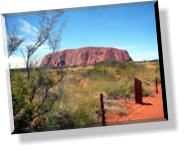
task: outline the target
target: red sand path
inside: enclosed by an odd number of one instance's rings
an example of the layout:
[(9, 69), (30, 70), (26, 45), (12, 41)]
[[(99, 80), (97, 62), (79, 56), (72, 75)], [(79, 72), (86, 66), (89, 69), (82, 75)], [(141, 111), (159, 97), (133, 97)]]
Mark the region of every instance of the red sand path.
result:
[[(116, 115), (110, 114), (106, 114), (106, 122), (126, 121), (135, 120), (147, 119), (160, 118), (164, 118), (163, 107), (162, 95), (161, 88), (161, 84), (158, 84), (158, 89), (159, 93), (157, 95), (155, 92), (155, 88), (153, 84), (152, 88), (153, 90), (153, 95), (148, 97), (143, 97), (143, 103), (147, 103), (145, 105), (137, 104), (135, 104), (135, 100), (124, 101), (126, 102), (125, 105), (127, 106), (128, 114), (125, 116)], [(151, 105), (146, 105), (149, 104)]]

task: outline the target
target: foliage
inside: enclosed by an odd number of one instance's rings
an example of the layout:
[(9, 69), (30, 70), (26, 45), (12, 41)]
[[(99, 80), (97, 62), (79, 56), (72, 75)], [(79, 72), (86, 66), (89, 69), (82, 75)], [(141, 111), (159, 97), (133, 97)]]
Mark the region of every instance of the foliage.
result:
[(109, 86), (106, 90), (106, 92), (108, 96), (108, 98), (112, 99), (125, 98), (133, 98), (134, 96), (134, 85), (133, 81), (127, 79), (123, 81), (120, 87), (113, 88), (115, 87), (109, 88)]
[(20, 73), (16, 71), (14, 72), (12, 72), (11, 80), (12, 82), (12, 87), (11, 85), (12, 90), (12, 94), (13, 108), (14, 115), (19, 112), (19, 110), (25, 106), (26, 102), (24, 101), (25, 99), (25, 95), (27, 92), (24, 82), (22, 79), (21, 73)]
[(21, 74), (20, 72), (14, 71), (11, 74), (13, 103), (14, 111), (14, 115), (15, 125), (18, 131), (19, 130), (24, 131), (27, 129), (31, 130), (32, 129), (37, 128), (38, 123), (40, 123), (39, 126), (41, 125), (43, 117), (49, 112), (50, 112), (53, 105), (61, 96), (62, 93), (57, 94), (52, 92), (50, 89), (56, 84), (53, 79), (51, 75), (51, 71), (42, 69), (43, 70), (33, 69), (32, 68), (31, 72), (30, 77), (31, 78), (27, 79), (24, 72)]
[(158, 62), (127, 62), (123, 63), (114, 61), (115, 62), (106, 62), (88, 66), (72, 67), (68, 67), (60, 69), (54, 68), (34, 68), (30, 69), (30, 77), (28, 80), (25, 70), (11, 70), (11, 84), (15, 127), (17, 132), (26, 132), (52, 129), (62, 129), (82, 127), (86, 127), (98, 123), (101, 117), (99, 97), (100, 93), (104, 94), (106, 112), (113, 111), (121, 116), (125, 116), (127, 113), (127, 109), (122, 105), (122, 100), (134, 99), (134, 77), (136, 77), (142, 81), (143, 96), (150, 96), (152, 92), (148, 83), (154, 84), (156, 77), (160, 78), (159, 67)]
[(95, 66), (94, 68), (86, 71), (82, 72), (82, 75), (85, 79), (87, 77), (94, 80), (100, 78), (107, 78), (105, 79), (110, 80), (114, 78), (114, 74), (110, 72), (107, 68), (99, 66)]

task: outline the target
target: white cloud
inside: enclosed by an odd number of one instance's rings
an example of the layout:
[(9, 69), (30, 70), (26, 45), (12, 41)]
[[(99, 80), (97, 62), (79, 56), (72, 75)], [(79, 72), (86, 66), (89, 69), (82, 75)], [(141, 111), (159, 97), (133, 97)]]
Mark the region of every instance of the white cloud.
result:
[(23, 19), (19, 19), (19, 21), (22, 25), (20, 28), (20, 30), (28, 34), (32, 34), (31, 35), (33, 34), (35, 37), (37, 35), (38, 31), (38, 29), (25, 20)]
[(10, 56), (9, 58), (9, 62), (10, 68), (24, 68), (25, 66), (25, 62), (23, 58), (22, 57)]
[[(9, 67), (12, 69), (25, 68), (26, 66), (26, 65), (25, 61), (23, 57), (14, 56), (10, 56), (9, 59)], [(40, 61), (36, 56), (35, 58), (30, 60), (32, 65), (37, 66), (35, 67), (39, 66), (40, 62)]]

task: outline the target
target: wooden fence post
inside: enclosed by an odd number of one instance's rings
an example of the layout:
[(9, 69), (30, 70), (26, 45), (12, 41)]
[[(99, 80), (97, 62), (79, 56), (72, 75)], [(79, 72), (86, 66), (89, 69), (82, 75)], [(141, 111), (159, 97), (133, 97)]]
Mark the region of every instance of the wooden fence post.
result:
[(100, 97), (101, 108), (102, 122), (102, 126), (105, 126), (105, 114), (104, 105), (103, 98), (103, 94), (101, 92)]
[(143, 103), (142, 96), (142, 83), (139, 79), (135, 78), (134, 81), (135, 81), (134, 84), (135, 96), (135, 100), (136, 104), (142, 104)]
[(158, 95), (158, 80), (156, 76), (156, 83), (155, 81), (156, 88), (156, 92)]

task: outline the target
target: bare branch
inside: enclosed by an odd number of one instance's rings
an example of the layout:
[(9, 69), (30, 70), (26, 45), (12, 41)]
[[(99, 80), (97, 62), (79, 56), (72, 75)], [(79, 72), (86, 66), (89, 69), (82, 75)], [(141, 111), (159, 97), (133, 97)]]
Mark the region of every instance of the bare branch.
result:
[(49, 15), (48, 16), (45, 12), (41, 15), (41, 19), (39, 23), (40, 25), (39, 31), (37, 35), (35, 43), (31, 45), (27, 45), (26, 47), (27, 51), (26, 64), (27, 77), (29, 80), (30, 68), (31, 58), (41, 45), (43, 45), (48, 39), (56, 23), (56, 22), (61, 15), (62, 15), (62, 11), (58, 11), (54, 13), (52, 13)]
[(66, 26), (67, 20), (66, 18), (64, 21), (60, 26), (59, 30), (56, 31), (56, 30), (51, 33), (48, 39), (48, 44), (51, 50), (51, 54), (50, 59), (48, 63), (49, 66), (51, 66), (51, 60), (55, 57), (55, 53), (57, 49), (59, 49), (60, 44), (61, 42), (62, 36), (62, 32), (65, 26)]
[(46, 100), (48, 96), (48, 92), (49, 88), (48, 86), (45, 90), (44, 96), (40, 105), (38, 106), (37, 111), (40, 109)]
[(15, 25), (11, 31), (8, 31), (8, 36), (7, 34), (8, 42), (8, 57), (10, 57), (17, 49), (24, 41), (24, 39), (20, 37), (17, 33), (17, 30)]

